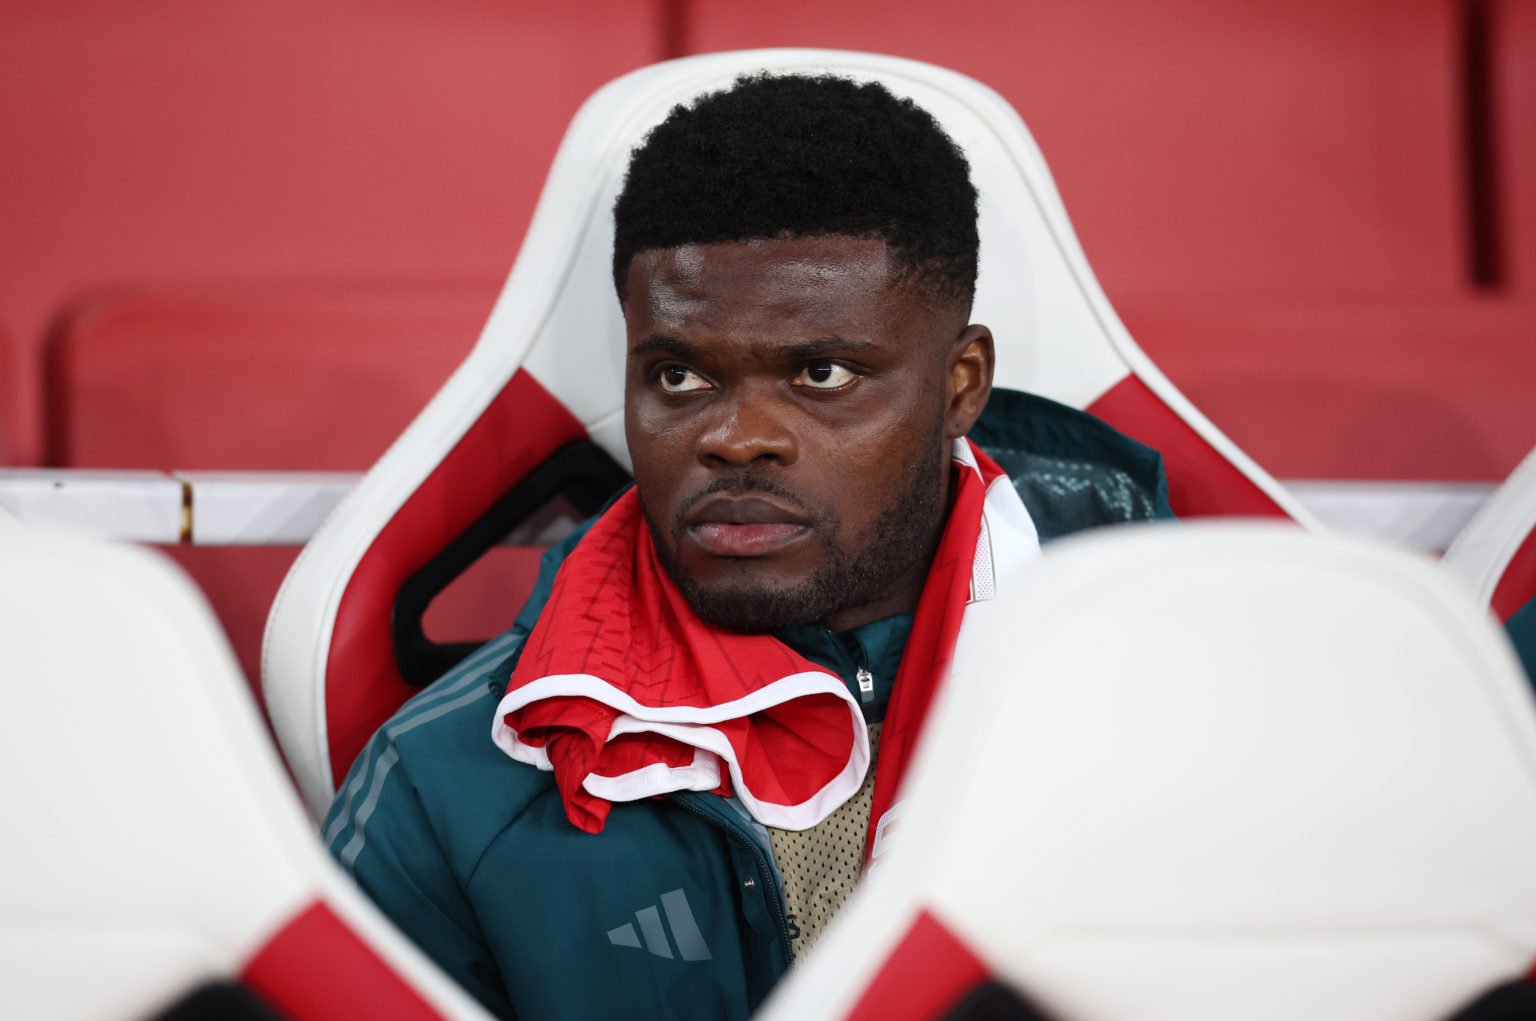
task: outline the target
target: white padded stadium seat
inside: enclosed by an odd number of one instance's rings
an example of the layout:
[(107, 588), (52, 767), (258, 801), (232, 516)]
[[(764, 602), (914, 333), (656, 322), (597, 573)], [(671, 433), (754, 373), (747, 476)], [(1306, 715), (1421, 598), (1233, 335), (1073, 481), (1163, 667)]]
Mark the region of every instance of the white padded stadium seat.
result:
[(1049, 547), (1024, 599), (994, 603), (996, 640), (956, 664), (904, 791), (904, 810), (874, 873), (761, 1015), (768, 1020), (939, 1018), (988, 979), (1020, 993), (1036, 1012), (946, 1015), (1143, 1021), (1342, 1019), (1368, 1021), (1448, 1019), (1495, 986), (1523, 998), (1536, 947), (1536, 731), (1530, 693), (1498, 629), (1434, 566), (1401, 553), (1264, 525), (1200, 524), (1116, 529)]
[[(562, 144), (517, 262), (475, 350), (419, 417), (341, 506), (297, 561), (272, 610), (263, 653), (263, 686), (274, 727), (313, 812), (321, 814), (364, 741), (414, 690), (404, 677), (391, 624), (400, 588), (507, 492), (563, 447), (588, 438), (622, 466), (628, 466), (622, 427), (623, 324), (611, 282), (612, 206), (632, 147), (675, 105), (754, 70), (836, 73), (879, 80), (928, 109), (966, 151), (980, 195), (981, 266), (974, 320), (991, 325), (997, 338), (997, 383), (1086, 409), (1163, 453), (1175, 513), (1274, 515), (1310, 522), (1292, 499), (1189, 404), (1135, 346), (1105, 298), (1083, 256), (1041, 154), (1015, 111), (992, 90), (958, 73), (911, 61), (858, 53), (800, 50), (767, 50), (697, 56), (635, 71), (600, 89), (579, 112)], [(508, 625), (520, 607), (506, 607)]]
[(207, 605), (187, 579), (162, 556), (131, 547), (39, 534), (0, 521), (0, 769), (6, 778), (0, 789), (0, 1018), (83, 1021), (152, 1018), (208, 983), (222, 982), (238, 996), (253, 995), (286, 1018), (319, 1021), (345, 1017), (482, 1018), (486, 1016), (360, 897), (322, 851), (259, 719), (253, 701)]
[(1463, 582), (1480, 602), (1490, 607), (1498, 618), (1505, 621), (1536, 597), (1536, 450), (1532, 451), (1479, 509), (1448, 548), (1442, 560), (1443, 566)]

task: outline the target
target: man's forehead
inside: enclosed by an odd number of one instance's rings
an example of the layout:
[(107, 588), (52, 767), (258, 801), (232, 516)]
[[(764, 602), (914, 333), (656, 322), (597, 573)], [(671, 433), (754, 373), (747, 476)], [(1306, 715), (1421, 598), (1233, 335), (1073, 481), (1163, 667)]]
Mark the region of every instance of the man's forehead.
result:
[(820, 236), (693, 244), (641, 252), (631, 263), (626, 314), (638, 313), (657, 319), (674, 319), (728, 306), (765, 307), (789, 311), (823, 304), (887, 300), (893, 297), (888, 253), (882, 240), (839, 236)]
[(750, 286), (779, 279), (805, 283), (846, 281), (883, 286), (889, 282), (890, 259), (883, 239), (838, 235), (817, 235), (680, 245), (672, 248), (650, 249), (637, 254), (631, 265), (631, 282), (663, 283), (672, 289), (729, 286)]

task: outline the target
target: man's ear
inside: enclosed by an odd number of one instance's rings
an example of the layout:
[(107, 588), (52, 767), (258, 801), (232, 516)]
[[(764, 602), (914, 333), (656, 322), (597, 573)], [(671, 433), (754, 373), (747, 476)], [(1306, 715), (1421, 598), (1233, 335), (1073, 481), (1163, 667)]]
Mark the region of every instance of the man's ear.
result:
[(985, 325), (972, 324), (965, 327), (956, 337), (948, 357), (948, 384), (945, 429), (946, 438), (953, 439), (966, 435), (984, 410), (990, 396), (994, 367), (994, 347), (992, 334)]

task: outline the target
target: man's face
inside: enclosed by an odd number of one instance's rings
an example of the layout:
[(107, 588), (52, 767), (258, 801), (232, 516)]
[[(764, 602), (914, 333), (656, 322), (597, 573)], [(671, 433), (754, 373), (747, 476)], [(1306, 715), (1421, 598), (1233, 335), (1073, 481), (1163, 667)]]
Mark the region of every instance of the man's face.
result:
[[(942, 524), (947, 499), (949, 438), (967, 430), (975, 414), (954, 415), (957, 315), (928, 308), (909, 290), (891, 285), (884, 242), (833, 236), (700, 245), (642, 252), (630, 265), (624, 309), (627, 324), (626, 429), (639, 492), (660, 558), (696, 613), (712, 624), (747, 632), (818, 621), (837, 631), (915, 607)], [(990, 381), (990, 336), (985, 337), (985, 377)]]

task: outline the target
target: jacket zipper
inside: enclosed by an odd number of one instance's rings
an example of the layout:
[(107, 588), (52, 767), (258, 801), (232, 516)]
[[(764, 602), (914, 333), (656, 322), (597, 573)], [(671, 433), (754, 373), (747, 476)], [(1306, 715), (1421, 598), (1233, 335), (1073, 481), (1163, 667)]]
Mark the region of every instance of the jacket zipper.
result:
[(754, 858), (761, 880), (771, 895), (767, 898), (779, 930), (781, 946), (785, 956), (786, 970), (793, 961), (793, 941), (773, 873), (765, 855), (756, 842), (735, 826), (722, 818), (694, 804), (685, 798), (669, 794), (668, 799), (686, 810), (725, 831), (730, 838), (750, 850)]
[(856, 678), (862, 701), (867, 703), (873, 700), (874, 694), (874, 681), (872, 673), (864, 666), (857, 667)]

